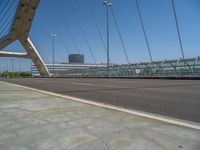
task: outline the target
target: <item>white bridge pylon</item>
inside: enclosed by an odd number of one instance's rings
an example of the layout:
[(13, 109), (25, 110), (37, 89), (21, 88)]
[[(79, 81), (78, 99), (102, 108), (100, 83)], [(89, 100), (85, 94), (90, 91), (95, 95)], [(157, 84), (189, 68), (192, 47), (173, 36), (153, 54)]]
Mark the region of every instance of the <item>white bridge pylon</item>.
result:
[[(19, 2), (16, 13), (15, 15), (9, 31), (8, 34), (0, 38), (0, 57), (11, 57), (24, 58), (28, 58), (32, 59), (33, 62), (37, 68), (39, 72), (42, 77), (50, 77), (50, 74), (42, 59), (39, 54), (37, 50), (29, 38), (29, 34), (32, 23), (35, 13), (35, 12), (40, 1), (41, 0), (19, 0)], [(26, 51), (26, 53), (9, 52), (1, 51), (4, 48), (15, 41), (18, 40), (22, 45)]]

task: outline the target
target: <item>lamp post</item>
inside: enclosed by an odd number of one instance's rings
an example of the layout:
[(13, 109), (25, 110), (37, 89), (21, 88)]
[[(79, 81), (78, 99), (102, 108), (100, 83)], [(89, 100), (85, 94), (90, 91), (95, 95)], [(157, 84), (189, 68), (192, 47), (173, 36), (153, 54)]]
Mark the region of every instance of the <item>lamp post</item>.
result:
[(53, 78), (55, 74), (55, 45), (54, 47), (55, 43), (54, 45), (56, 34), (51, 33), (51, 34), (48, 35), (51, 37), (52, 37), (52, 52), (53, 66), (53, 76), (52, 74)]
[(103, 1), (103, 5), (106, 6), (106, 20), (107, 24), (106, 22), (107, 26), (107, 77), (110, 77), (110, 55), (109, 57), (110, 53), (109, 50), (110, 52), (109, 47), (109, 7), (113, 6), (112, 5), (112, 3), (108, 1)]

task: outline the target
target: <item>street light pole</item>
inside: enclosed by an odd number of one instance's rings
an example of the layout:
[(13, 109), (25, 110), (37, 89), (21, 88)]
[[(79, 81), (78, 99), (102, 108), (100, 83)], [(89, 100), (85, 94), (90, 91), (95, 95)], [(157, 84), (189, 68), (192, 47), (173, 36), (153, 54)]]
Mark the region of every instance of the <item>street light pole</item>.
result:
[(113, 6), (112, 5), (112, 3), (108, 1), (103, 1), (103, 5), (107, 6), (106, 7), (106, 17), (107, 31), (107, 77), (110, 77), (110, 54), (109, 39), (109, 7)]
[(52, 52), (53, 66), (53, 78), (55, 75), (55, 45), (54, 47), (55, 43), (54, 45), (56, 34), (52, 34), (52, 33), (48, 35), (51, 37), (52, 37)]

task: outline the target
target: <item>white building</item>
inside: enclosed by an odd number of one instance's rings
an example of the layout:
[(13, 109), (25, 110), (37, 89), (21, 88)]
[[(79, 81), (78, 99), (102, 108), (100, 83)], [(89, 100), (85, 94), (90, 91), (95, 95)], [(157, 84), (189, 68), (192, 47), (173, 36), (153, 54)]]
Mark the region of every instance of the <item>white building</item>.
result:
[[(103, 64), (82, 64), (74, 63), (76, 64), (66, 63), (63, 63), (59, 64), (55, 64), (54, 67), (54, 76), (60, 77), (58, 76), (60, 76), (64, 77), (65, 75), (68, 76), (71, 74), (69, 73), (74, 71), (72, 70), (83, 69), (87, 69), (93, 67), (93, 68), (96, 67), (104, 67), (107, 65)], [(39, 77), (40, 75), (35, 65), (33, 64), (31, 69), (32, 71), (32, 76), (35, 77)], [(48, 69), (52, 76), (53, 74), (53, 64), (46, 64), (46, 65)]]

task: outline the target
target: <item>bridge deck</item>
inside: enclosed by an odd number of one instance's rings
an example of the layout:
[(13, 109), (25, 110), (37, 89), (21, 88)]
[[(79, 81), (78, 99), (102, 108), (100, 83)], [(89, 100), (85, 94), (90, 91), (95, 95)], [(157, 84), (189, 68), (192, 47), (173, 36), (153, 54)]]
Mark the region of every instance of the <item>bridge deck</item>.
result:
[(0, 147), (4, 150), (40, 149), (44, 150), (49, 149), (63, 150), (67, 148), (73, 150), (88, 150), (101, 149), (120, 150), (124, 149), (128, 150), (137, 149), (147, 149), (151, 150), (160, 149), (166, 150), (179, 149), (184, 149), (199, 150), (200, 146), (200, 131), (192, 129), (165, 123), (158, 121), (152, 120), (121, 112), (103, 108), (82, 103), (71, 100), (60, 98), (34, 91), (26, 89), (7, 83), (0, 81)]
[(35, 88), (48, 91), (71, 96), (87, 99), (94, 101), (106, 103), (123, 107), (128, 107), (129, 109), (138, 110), (170, 117), (196, 122), (200, 123), (200, 80), (162, 80), (128, 79), (68, 79), (64, 79), (60, 78), (56, 79), (47, 79), (37, 78), (35, 79), (6, 79), (5, 81), (11, 82)]

